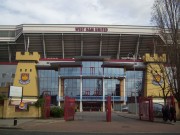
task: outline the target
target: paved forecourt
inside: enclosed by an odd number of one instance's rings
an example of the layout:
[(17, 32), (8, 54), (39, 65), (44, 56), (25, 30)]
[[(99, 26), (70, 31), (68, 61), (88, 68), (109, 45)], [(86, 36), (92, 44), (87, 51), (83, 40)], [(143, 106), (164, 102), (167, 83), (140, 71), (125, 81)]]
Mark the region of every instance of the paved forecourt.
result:
[(106, 122), (106, 114), (101, 112), (85, 112), (81, 113), (76, 113), (75, 121), (69, 121), (67, 122), (62, 119), (49, 119), (45, 120), (41, 119), (36, 119), (22, 123), (17, 126), (18, 128), (22, 128), (24, 130), (42, 131), (45, 132), (77, 132), (81, 133), (85, 132), (94, 133), (132, 133), (137, 132), (137, 133), (141, 132), (141, 133), (145, 132), (158, 133), (180, 133), (180, 124), (179, 120), (178, 122), (174, 124), (168, 123), (164, 123), (164, 122), (160, 120), (155, 122), (141, 121), (140, 121), (136, 115), (129, 114), (123, 113), (112, 113), (112, 122)]

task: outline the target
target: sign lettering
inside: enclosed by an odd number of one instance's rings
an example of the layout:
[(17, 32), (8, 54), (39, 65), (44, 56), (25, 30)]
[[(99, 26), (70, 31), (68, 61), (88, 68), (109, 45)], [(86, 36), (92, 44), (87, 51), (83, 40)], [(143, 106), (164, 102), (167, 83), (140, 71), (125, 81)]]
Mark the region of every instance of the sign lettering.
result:
[(78, 32), (107, 32), (108, 30), (108, 28), (104, 27), (75, 27), (75, 31)]

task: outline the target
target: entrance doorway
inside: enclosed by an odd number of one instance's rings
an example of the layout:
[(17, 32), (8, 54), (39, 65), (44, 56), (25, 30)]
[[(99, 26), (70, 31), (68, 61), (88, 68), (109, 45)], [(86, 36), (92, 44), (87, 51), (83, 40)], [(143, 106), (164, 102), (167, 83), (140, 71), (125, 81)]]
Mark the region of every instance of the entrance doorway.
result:
[(100, 102), (83, 102), (83, 111), (101, 111), (101, 109), (102, 103)]

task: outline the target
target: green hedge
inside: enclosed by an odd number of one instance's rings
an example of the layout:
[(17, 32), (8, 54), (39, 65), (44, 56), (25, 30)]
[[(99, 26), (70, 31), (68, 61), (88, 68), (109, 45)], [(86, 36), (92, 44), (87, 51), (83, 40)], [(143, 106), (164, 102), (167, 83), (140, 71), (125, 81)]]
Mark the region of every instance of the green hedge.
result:
[(61, 108), (57, 106), (54, 106), (50, 108), (50, 115), (53, 117), (63, 117), (64, 115), (64, 110)]

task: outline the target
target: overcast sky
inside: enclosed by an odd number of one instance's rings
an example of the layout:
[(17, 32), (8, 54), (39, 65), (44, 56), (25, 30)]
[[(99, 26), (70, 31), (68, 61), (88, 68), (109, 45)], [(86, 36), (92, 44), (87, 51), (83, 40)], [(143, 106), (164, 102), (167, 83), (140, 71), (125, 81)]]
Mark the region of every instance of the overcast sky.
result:
[(0, 14), (1, 18), (0, 21), (0, 25), (9, 25), (27, 24), (31, 23), (36, 24), (105, 24), (128, 25), (151, 25), (150, 21), (151, 17), (151, 10), (154, 0), (0, 0)]

